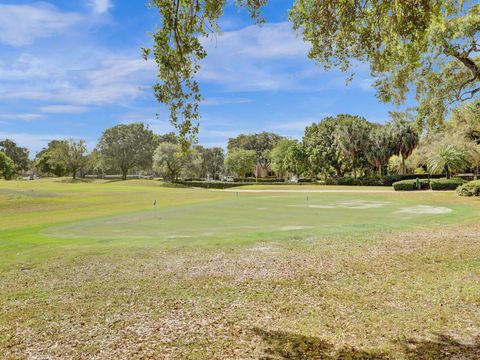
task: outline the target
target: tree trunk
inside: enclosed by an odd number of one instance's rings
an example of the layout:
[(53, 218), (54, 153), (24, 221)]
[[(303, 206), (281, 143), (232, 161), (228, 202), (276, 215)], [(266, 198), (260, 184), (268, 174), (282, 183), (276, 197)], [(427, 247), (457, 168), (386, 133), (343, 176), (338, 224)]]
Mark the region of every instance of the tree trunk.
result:
[(478, 166), (477, 165), (476, 170), (474, 174), (474, 180), (477, 180), (478, 179), (478, 175), (480, 171), (480, 166)]
[(382, 165), (378, 166), (378, 176), (381, 177), (382, 177), (382, 166), (380, 166)]
[(75, 181), (76, 177), (76, 169), (72, 169), (72, 177)]
[(122, 180), (126, 180), (127, 179), (127, 175), (128, 169), (122, 169)]
[(402, 153), (401, 155), (401, 175), (405, 175), (406, 172), (405, 167), (405, 159)]

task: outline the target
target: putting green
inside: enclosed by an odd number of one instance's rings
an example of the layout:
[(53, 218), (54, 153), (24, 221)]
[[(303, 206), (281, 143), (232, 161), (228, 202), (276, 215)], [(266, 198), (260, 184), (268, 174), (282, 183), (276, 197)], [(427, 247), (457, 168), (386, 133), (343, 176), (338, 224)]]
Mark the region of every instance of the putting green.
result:
[(246, 238), (256, 237), (261, 234), (263, 239), (293, 234), (311, 235), (344, 235), (368, 232), (384, 231), (396, 228), (406, 228), (424, 225), (442, 224), (467, 220), (477, 213), (465, 205), (453, 203), (440, 203), (433, 198), (423, 199), (421, 203), (414, 197), (404, 197), (394, 194), (348, 194), (334, 193), (294, 194), (232, 194), (228, 197), (195, 204), (189, 204), (177, 206), (173, 204), (167, 207), (121, 215), (78, 221), (43, 229), (43, 234), (55, 237), (82, 238), (105, 240), (145, 240), (185, 242), (210, 238), (229, 240), (233, 238), (237, 241)]

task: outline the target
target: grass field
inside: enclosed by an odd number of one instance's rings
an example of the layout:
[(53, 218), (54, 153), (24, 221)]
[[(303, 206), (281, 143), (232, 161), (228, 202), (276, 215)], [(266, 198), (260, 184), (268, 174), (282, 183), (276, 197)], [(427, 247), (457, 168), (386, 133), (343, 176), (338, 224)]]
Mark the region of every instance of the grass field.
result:
[[(458, 197), (452, 192), (395, 193), (384, 188), (357, 188), (314, 186), (250, 186), (227, 192), (168, 187), (156, 181), (86, 182), (44, 179), (36, 181), (0, 182), (0, 357), (7, 358), (179, 359), (480, 359), (480, 200)], [(300, 190), (363, 190), (359, 192), (294, 192)], [(245, 192), (258, 189), (285, 190), (272, 192)]]

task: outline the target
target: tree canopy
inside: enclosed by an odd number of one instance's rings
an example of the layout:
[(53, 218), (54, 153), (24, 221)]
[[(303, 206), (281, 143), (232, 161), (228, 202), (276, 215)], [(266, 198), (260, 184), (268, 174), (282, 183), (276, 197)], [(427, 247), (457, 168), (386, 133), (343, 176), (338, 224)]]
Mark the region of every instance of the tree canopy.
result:
[(0, 176), (3, 176), (6, 180), (10, 180), (14, 174), (15, 172), (15, 165), (12, 159), (5, 154), (4, 152), (0, 151)]
[(228, 152), (225, 162), (226, 167), (234, 174), (239, 177), (244, 179), (247, 175), (253, 172), (256, 159), (257, 155), (254, 150), (248, 150), (235, 148)]
[(13, 141), (9, 139), (4, 139), (6, 140), (0, 141), (0, 151), (4, 152), (14, 163), (16, 172), (23, 170), (27, 170), (29, 165), (29, 152), (27, 148), (20, 147)]
[(170, 142), (161, 142), (155, 151), (153, 159), (153, 164), (155, 169), (164, 179), (173, 181), (178, 179), (181, 173), (183, 166), (185, 162), (185, 156), (182, 156), (180, 147), (178, 144), (174, 144)]
[(134, 167), (145, 168), (151, 167), (153, 154), (157, 146), (157, 139), (151, 130), (142, 123), (133, 123), (128, 125), (122, 124), (105, 130), (102, 135), (97, 146), (102, 156), (115, 167), (122, 171), (122, 179), (126, 180), (128, 171)]
[[(369, 63), (379, 99), (386, 102), (404, 103), (410, 90), (414, 92), (418, 105), (418, 119), (423, 126), (435, 127), (442, 122), (451, 103), (477, 98), (480, 94), (480, 69), (479, 42), (480, 4), (466, 0), (422, 0), (389, 1), (381, 0), (296, 0), (289, 14), (294, 27), (311, 46), (309, 57), (328, 68), (336, 67), (346, 72), (351, 70), (357, 62)], [(160, 16), (160, 25), (153, 35), (154, 43), (152, 49), (144, 49), (145, 59), (151, 52), (158, 66), (159, 82), (153, 88), (158, 100), (169, 106), (171, 122), (179, 129), (182, 146), (187, 146), (198, 130), (199, 106), (202, 97), (195, 75), (200, 69), (200, 63), (207, 55), (201, 39), (220, 33), (219, 20), (227, 3), (225, 0), (152, 0), (151, 5), (157, 8)], [(257, 22), (263, 22), (259, 12), (268, 0), (235, 0), (236, 5), (247, 9)]]
[(265, 132), (250, 134), (241, 134), (234, 138), (230, 138), (228, 141), (228, 150), (238, 149), (251, 150), (255, 151), (257, 164), (261, 166), (267, 172), (271, 162), (270, 157), (270, 152), (280, 140), (285, 138), (275, 133)]

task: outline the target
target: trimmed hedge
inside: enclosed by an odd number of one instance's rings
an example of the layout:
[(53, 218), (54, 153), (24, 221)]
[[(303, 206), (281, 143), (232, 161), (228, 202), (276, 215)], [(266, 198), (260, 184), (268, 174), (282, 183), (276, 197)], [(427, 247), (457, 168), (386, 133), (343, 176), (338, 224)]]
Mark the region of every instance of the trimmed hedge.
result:
[(456, 190), (457, 188), (465, 183), (465, 180), (458, 178), (447, 179), (443, 178), (444, 179), (432, 179), (430, 182), (430, 186), (432, 190)]
[(245, 182), (222, 182), (216, 181), (218, 182), (196, 181), (175, 181), (174, 184), (178, 184), (190, 187), (195, 187), (211, 189), (225, 189), (235, 187), (252, 184), (253, 183)]
[(431, 188), (433, 190), (455, 190), (460, 186), (465, 183), (465, 180), (459, 178), (455, 178), (449, 179), (444, 178), (440, 179), (419, 179), (420, 183), (420, 189), (417, 188), (417, 180), (404, 180), (396, 182), (393, 185), (394, 190), (399, 191), (407, 191), (422, 190)]
[(417, 179), (413, 180), (409, 179), (410, 180), (403, 180), (396, 182), (392, 184), (395, 191), (412, 191), (424, 189), (428, 189), (429, 187), (429, 180), (427, 179), (419, 179), (420, 185), (420, 189), (417, 188)]
[(325, 184), (328, 185), (335, 185), (358, 186), (392, 186), (396, 182), (406, 180), (410, 180), (435, 178), (441, 178), (443, 175), (415, 174), (408, 174), (406, 175), (389, 175), (381, 177), (362, 177), (358, 178), (346, 177), (340, 177), (330, 178), (326, 179)]
[(457, 188), (457, 194), (461, 196), (480, 196), (480, 180), (474, 180), (476, 181), (472, 181), (468, 182), (461, 186)]

